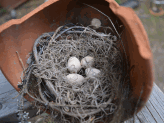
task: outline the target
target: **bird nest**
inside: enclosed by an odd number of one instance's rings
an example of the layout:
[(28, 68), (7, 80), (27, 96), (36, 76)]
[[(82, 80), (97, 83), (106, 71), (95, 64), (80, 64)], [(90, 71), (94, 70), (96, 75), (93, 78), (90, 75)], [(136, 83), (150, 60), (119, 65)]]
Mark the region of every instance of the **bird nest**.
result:
[[(63, 122), (96, 122), (100, 120), (111, 120), (115, 113), (120, 110), (120, 101), (123, 96), (123, 89), (121, 83), (123, 82), (122, 78), (125, 76), (123, 62), (124, 61), (123, 54), (120, 47), (121, 39), (111, 33), (111, 29), (106, 27), (101, 27), (101, 32), (97, 31), (90, 27), (85, 27), (81, 25), (67, 24), (56, 29), (56, 31), (54, 32), (45, 33), (38, 38), (36, 40), (33, 47), (33, 51), (27, 61), (29, 65), (25, 71), (23, 88), (28, 95), (34, 100), (35, 106), (40, 109), (47, 110), (51, 113), (60, 115)], [(92, 63), (87, 66), (83, 66), (80, 64), (79, 70), (75, 71), (71, 71), (68, 64), (70, 58), (74, 57), (80, 61), (88, 56), (92, 59)], [(69, 75), (76, 75), (76, 80), (70, 81)], [(85, 70), (90, 68), (92, 74), (88, 75)], [(73, 67), (76, 68), (76, 61)], [(98, 70), (98, 75), (94, 70)], [(79, 76), (83, 79), (78, 78)], [(126, 89), (126, 94), (128, 91)]]

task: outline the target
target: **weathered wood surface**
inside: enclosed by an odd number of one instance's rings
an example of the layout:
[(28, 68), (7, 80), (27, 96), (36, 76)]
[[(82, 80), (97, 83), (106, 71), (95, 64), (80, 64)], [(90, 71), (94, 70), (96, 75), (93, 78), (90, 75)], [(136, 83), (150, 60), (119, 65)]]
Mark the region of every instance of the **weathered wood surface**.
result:
[[(158, 87), (154, 82), (154, 85), (152, 93), (149, 100), (146, 105), (135, 117), (135, 123), (164, 123), (164, 94)], [(0, 123), (3, 122), (14, 122), (18, 121), (16, 116), (17, 110), (17, 99), (21, 98), (20, 97), (19, 95), (17, 98), (15, 98), (18, 94), (6, 79), (3, 75), (1, 71), (0, 72)], [(25, 108), (31, 115), (31, 117), (35, 115), (36, 113), (36, 111), (32, 111), (30, 103), (25, 100)], [(133, 123), (133, 121), (131, 118), (130, 120), (123, 122), (126, 123)], [(8, 118), (9, 117), (11, 118)]]
[[(0, 123), (13, 122), (18, 122), (17, 113), (17, 108), (18, 110), (17, 104), (17, 100), (20, 99), (20, 96), (18, 96), (17, 97), (18, 93), (11, 85), (6, 79), (0, 70)], [(32, 107), (30, 103), (26, 100), (24, 102), (24, 107), (25, 111), (30, 112), (30, 115), (31, 117), (35, 115), (36, 114), (36, 110), (32, 110)]]
[[(154, 82), (153, 90), (149, 99), (146, 105), (135, 117), (135, 123), (164, 123), (164, 94)], [(130, 123), (132, 122), (132, 118), (131, 120), (129, 120), (123, 123)]]

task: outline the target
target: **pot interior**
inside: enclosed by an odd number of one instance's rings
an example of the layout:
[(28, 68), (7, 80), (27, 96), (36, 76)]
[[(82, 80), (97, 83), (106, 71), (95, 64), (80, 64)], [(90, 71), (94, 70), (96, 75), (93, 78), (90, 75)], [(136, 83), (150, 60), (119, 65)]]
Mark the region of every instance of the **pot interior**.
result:
[[(150, 61), (145, 61), (140, 55), (137, 47), (132, 47), (136, 44), (131, 40), (134, 40), (133, 35), (129, 31), (127, 27), (125, 19), (119, 19), (112, 11), (109, 7), (109, 3), (105, 1), (81, 0), (61, 0), (55, 2), (51, 4), (51, 1), (47, 2), (36, 9), (24, 17), (25, 21), (19, 23), (19, 18), (18, 20), (7, 22), (11, 25), (0, 33), (0, 66), (3, 73), (7, 79), (13, 86), (18, 92), (19, 90), (17, 84), (21, 81), (20, 77), (23, 70), (20, 62), (17, 56), (16, 51), (20, 54), (20, 57), (25, 65), (27, 66), (26, 61), (29, 56), (29, 54), (32, 50), (35, 40), (42, 34), (46, 32), (50, 32), (55, 31), (58, 27), (68, 23), (78, 23), (84, 25), (82, 26), (87, 26), (91, 24), (91, 19), (96, 18), (100, 20), (102, 26), (109, 26), (114, 30), (113, 26), (110, 22), (107, 17), (95, 9), (81, 3), (85, 3), (88, 4), (100, 10), (108, 16), (109, 16), (111, 20), (114, 24), (118, 32), (121, 36), (127, 54), (127, 58), (130, 59), (130, 66), (139, 65), (133, 69), (133, 76), (131, 79), (130, 85), (132, 89), (132, 93), (128, 100), (126, 100), (123, 106), (127, 109), (128, 115), (134, 113), (135, 107), (139, 98), (141, 90), (145, 80), (148, 81), (147, 78), (141, 77), (143, 73), (140, 73), (141, 69), (143, 70), (142, 72), (149, 67), (146, 63)], [(139, 106), (138, 110), (143, 106), (148, 97), (150, 90), (146, 91), (147, 87), (145, 86), (141, 100), (138, 106)], [(120, 25), (126, 26), (121, 29)], [(29, 101), (32, 99), (26, 97)], [(126, 119), (129, 116), (125, 116)], [(135, 53), (135, 58), (134, 56)]]

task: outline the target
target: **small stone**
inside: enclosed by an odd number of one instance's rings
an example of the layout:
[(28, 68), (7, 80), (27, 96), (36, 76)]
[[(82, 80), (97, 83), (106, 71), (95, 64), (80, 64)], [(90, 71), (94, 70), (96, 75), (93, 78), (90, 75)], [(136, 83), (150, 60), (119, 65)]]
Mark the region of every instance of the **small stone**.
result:
[(101, 25), (101, 21), (99, 19), (95, 18), (93, 18), (91, 22), (91, 25), (96, 29), (98, 29)]
[(10, 15), (11, 13), (11, 18), (14, 19), (16, 19), (16, 12), (13, 8), (13, 10), (11, 10)]

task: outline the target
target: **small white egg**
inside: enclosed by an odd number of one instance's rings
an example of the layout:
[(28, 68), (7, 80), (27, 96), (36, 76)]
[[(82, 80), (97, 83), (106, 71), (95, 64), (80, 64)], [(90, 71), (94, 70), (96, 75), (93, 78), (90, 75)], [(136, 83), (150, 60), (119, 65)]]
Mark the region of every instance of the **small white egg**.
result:
[(68, 61), (68, 70), (72, 73), (76, 73), (81, 69), (81, 65), (79, 60), (75, 57), (70, 57)]
[(101, 71), (95, 68), (87, 68), (85, 71), (86, 76), (89, 77), (97, 77), (100, 73)]
[(94, 58), (90, 56), (88, 56), (84, 57), (81, 61), (81, 66), (85, 68), (92, 67), (94, 63)]
[(84, 77), (78, 74), (70, 74), (68, 75), (67, 76), (67, 81), (71, 84), (77, 84), (78, 85), (82, 84), (82, 83), (84, 79)]

